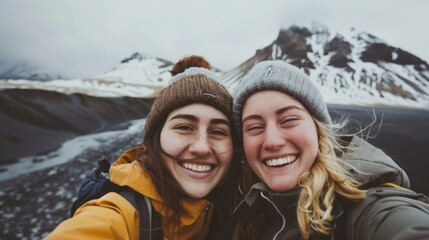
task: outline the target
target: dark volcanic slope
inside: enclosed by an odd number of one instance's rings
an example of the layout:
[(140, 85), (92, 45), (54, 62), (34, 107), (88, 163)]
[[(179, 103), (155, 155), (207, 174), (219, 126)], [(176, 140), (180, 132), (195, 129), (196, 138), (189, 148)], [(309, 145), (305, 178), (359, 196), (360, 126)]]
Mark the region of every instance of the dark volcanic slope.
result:
[(350, 130), (355, 132), (367, 126), (372, 126), (363, 131), (363, 136), (369, 142), (382, 150), (386, 153), (402, 168), (406, 171), (411, 181), (411, 190), (429, 195), (429, 188), (427, 184), (427, 176), (426, 169), (429, 169), (429, 163), (428, 159), (429, 153), (429, 110), (422, 110), (378, 107), (376, 108), (356, 106), (332, 105), (330, 109), (331, 114), (335, 116), (342, 115), (350, 117)]
[(67, 95), (50, 91), (18, 89), (0, 90), (0, 120), (1, 124), (0, 133), (0, 163), (13, 161), (20, 157), (38, 154), (52, 150), (58, 147), (66, 140), (75, 136), (112, 129), (120, 124), (133, 119), (139, 119), (145, 117), (150, 108), (152, 100), (131, 98), (126, 97), (122, 98), (100, 98), (79, 94), (75, 94)]

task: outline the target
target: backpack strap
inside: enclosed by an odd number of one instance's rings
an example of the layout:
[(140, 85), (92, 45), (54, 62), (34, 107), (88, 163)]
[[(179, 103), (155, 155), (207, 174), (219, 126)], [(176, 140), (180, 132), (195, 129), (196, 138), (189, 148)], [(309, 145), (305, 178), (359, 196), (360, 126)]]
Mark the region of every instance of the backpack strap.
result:
[(139, 239), (151, 240), (162, 239), (163, 237), (161, 221), (161, 217), (157, 212), (153, 210), (150, 199), (136, 191), (128, 187), (123, 190), (119, 194), (123, 197), (130, 202), (131, 205), (135, 208), (138, 213), (139, 217)]
[(109, 172), (110, 164), (106, 159), (98, 161), (98, 167), (94, 170), (88, 173), (83, 180), (79, 189), (77, 198), (73, 203), (70, 213), (70, 217), (74, 217), (73, 216), (77, 209), (90, 200), (97, 199), (109, 192), (121, 192), (124, 188), (111, 182), (108, 178), (107, 173)]

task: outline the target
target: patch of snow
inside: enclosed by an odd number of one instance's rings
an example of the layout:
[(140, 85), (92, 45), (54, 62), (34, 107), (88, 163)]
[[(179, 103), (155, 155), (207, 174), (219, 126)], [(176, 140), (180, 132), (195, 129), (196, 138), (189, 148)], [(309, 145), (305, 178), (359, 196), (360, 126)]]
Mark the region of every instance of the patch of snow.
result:
[(52, 169), (54, 170), (49, 171), (47, 175), (50, 176), (57, 174), (57, 170), (56, 169)]
[(95, 79), (71, 79), (69, 80), (57, 80), (42, 82), (37, 82), (29, 80), (0, 80), (0, 89), (34, 89), (59, 92), (60, 93), (68, 94), (79, 93), (92, 96), (101, 97), (121, 97), (125, 96), (132, 97), (150, 97), (157, 92), (155, 87), (142, 84), (133, 84), (120, 82), (111, 80)]
[(57, 210), (67, 208), (68, 206), (67, 207), (68, 203), (67, 205), (64, 201), (59, 201), (59, 203), (58, 201), (56, 205), (55, 205), (53, 210)]
[(395, 61), (398, 57), (398, 53), (395, 51), (393, 51), (392, 54), (392, 60)]
[(282, 52), (280, 46), (276, 45), (278, 44), (273, 44), (272, 49), (271, 59), (275, 60), (282, 56)]
[(114, 69), (104, 74), (94, 77), (97, 79), (103, 79), (117, 81), (125, 83), (134, 84), (144, 84), (150, 86), (166, 86), (168, 83), (171, 76), (169, 72), (170, 65), (165, 66), (165, 62), (160, 61), (154, 57), (146, 56), (142, 59), (133, 59), (127, 62), (121, 64)]

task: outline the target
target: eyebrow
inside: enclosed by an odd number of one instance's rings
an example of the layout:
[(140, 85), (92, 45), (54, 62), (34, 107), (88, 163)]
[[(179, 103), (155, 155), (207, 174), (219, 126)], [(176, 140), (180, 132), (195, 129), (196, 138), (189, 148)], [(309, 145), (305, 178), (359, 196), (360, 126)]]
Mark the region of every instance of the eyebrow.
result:
[[(178, 114), (174, 116), (168, 121), (170, 121), (176, 119), (186, 119), (191, 121), (198, 122), (199, 120), (196, 116), (189, 114)], [(226, 124), (224, 125), (230, 126), (230, 124), (228, 120), (220, 118), (215, 118), (210, 120), (210, 124)]]
[[(296, 109), (299, 110), (303, 111), (302, 109), (297, 106), (291, 105), (293, 106), (287, 106), (279, 109), (274, 112), (276, 113), (274, 114), (279, 115), (290, 110)], [(255, 114), (254, 115), (250, 115), (246, 117), (242, 120), (242, 123), (249, 120), (258, 120), (262, 119), (262, 116)]]
[(283, 108), (281, 108), (277, 110), (276, 110), (275, 114), (278, 115), (279, 115), (290, 110), (296, 109), (302, 111), (303, 111), (302, 109), (297, 106), (293, 105), (291, 106), (287, 106)]
[(174, 116), (170, 119), (168, 120), (170, 121), (176, 119), (185, 119), (197, 122), (198, 120), (198, 118), (196, 116), (188, 114), (178, 114)]

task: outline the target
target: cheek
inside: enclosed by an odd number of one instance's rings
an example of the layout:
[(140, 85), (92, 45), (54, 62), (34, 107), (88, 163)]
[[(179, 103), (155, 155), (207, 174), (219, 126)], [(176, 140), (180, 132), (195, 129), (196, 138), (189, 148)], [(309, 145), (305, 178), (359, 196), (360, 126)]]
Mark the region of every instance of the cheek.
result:
[(163, 129), (161, 132), (160, 137), (160, 144), (162, 149), (167, 153), (173, 156), (174, 156), (181, 151), (186, 142), (186, 140), (181, 138), (176, 134), (172, 133), (173, 132), (167, 129)]
[(166, 139), (168, 139), (166, 135), (166, 133), (164, 129), (162, 129), (160, 135), (160, 143), (163, 148), (164, 148), (165, 145), (166, 147)]
[(299, 136), (297, 138), (302, 149), (306, 149), (308, 153), (311, 157), (315, 159), (317, 157), (318, 149), (318, 136), (317, 131), (315, 125), (310, 124), (302, 128), (300, 128), (300, 131), (296, 132), (295, 136)]
[(165, 151), (167, 151), (167, 148), (172, 144), (169, 144), (169, 137), (168, 130), (166, 130), (163, 128), (160, 134), (160, 142), (161, 148)]
[(245, 153), (247, 159), (251, 161), (257, 158), (257, 151), (259, 150), (257, 144), (257, 142), (255, 138), (245, 137), (243, 139), (243, 146)]
[(233, 155), (233, 145), (232, 140), (227, 140), (219, 142), (216, 143), (212, 143), (212, 148), (216, 153), (222, 161), (227, 163), (231, 162)]

